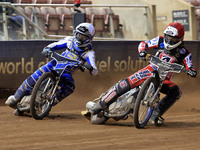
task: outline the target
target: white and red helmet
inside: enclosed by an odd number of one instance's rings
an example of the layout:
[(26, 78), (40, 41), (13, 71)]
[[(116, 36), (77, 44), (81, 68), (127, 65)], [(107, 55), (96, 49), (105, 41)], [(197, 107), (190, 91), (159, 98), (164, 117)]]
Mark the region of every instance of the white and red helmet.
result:
[(184, 38), (184, 27), (179, 23), (170, 23), (164, 31), (164, 45), (166, 49), (167, 50), (171, 50), (179, 46), (182, 42)]

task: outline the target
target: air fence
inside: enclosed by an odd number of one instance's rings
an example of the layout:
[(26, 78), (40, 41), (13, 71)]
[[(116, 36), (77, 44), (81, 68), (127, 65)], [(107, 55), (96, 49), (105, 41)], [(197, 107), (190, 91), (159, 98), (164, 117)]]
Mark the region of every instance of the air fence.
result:
[[(42, 65), (50, 61), (41, 54), (42, 49), (48, 44), (54, 42), (51, 40), (42, 40), (34, 41), (0, 41), (0, 49), (1, 53), (0, 58), (0, 88), (13, 89), (17, 88), (25, 78), (26, 78)], [(146, 65), (146, 63), (140, 60), (139, 61), (137, 48), (140, 41), (125, 41), (121, 40), (121, 41), (115, 40), (117, 41), (93, 41), (93, 46), (96, 53), (96, 61), (99, 72), (104, 73), (120, 73), (127, 72), (127, 75), (136, 71), (140, 69)], [(200, 65), (200, 51), (199, 49), (200, 45), (200, 41), (186, 41), (185, 44), (192, 54), (193, 58), (193, 63), (198, 72), (200, 71), (199, 67)], [(148, 52), (154, 54), (157, 50), (148, 50)], [(62, 52), (62, 50), (59, 51)]]

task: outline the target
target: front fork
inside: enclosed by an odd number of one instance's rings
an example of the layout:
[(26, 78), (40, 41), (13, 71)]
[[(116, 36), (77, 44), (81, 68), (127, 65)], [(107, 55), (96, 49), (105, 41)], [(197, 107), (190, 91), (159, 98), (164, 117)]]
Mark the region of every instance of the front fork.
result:
[[(51, 93), (51, 96), (47, 95), (46, 96), (48, 97), (46, 97), (50, 102), (51, 105), (53, 105), (55, 98), (56, 94), (58, 93), (60, 89), (58, 85), (60, 81), (60, 77), (56, 77), (56, 82), (55, 83), (57, 84), (55, 84)], [(46, 91), (50, 83), (50, 78), (47, 83), (45, 88), (44, 89), (45, 94), (46, 92)], [(51, 100), (52, 99), (54, 100)]]
[(154, 108), (159, 101), (160, 99), (160, 92), (159, 94), (161, 87), (158, 87), (156, 91), (153, 95), (149, 102), (149, 106), (152, 108)]
[[(152, 75), (157, 81), (159, 85), (157, 89), (153, 94), (149, 101), (147, 102), (149, 107), (152, 108), (154, 108), (156, 105), (160, 100), (160, 91), (162, 87), (162, 86), (167, 74), (165, 74), (162, 76), (160, 76), (158, 71), (154, 71)], [(151, 88), (153, 85), (153, 83), (151, 83), (150, 88), (149, 86), (148, 92), (150, 92)], [(147, 98), (148, 94), (146, 94), (144, 99), (148, 100), (146, 99), (148, 99), (148, 96)]]
[(155, 84), (151, 83), (147, 91), (147, 95), (146, 93), (144, 99), (143, 103), (151, 108), (154, 108), (159, 101), (160, 99), (160, 93), (159, 93), (162, 87), (163, 82), (162, 80), (160, 84), (159, 82), (159, 87), (157, 89), (150, 98), (149, 95), (154, 85)]

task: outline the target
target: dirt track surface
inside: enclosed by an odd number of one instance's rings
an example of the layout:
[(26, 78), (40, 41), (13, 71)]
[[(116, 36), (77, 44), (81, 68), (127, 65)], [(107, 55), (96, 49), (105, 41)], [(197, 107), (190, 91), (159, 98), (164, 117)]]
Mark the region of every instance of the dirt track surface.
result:
[(150, 123), (143, 129), (135, 129), (133, 122), (130, 118), (124, 121), (119, 121), (117, 122), (111, 119), (103, 125), (94, 125), (92, 124), (82, 116), (80, 112), (85, 109), (86, 102), (97, 97), (117, 81), (126, 76), (126, 75), (115, 76), (113, 77), (109, 75), (103, 78), (98, 75), (96, 78), (86, 77), (84, 81), (78, 81), (79, 76), (75, 77), (77, 84), (77, 88), (73, 95), (70, 96), (52, 109), (49, 116), (41, 120), (35, 120), (28, 114), (25, 116), (14, 116), (12, 108), (9, 108), (3, 104), (5, 99), (1, 100), (0, 111), (0, 150), (67, 150), (134, 150), (170, 150), (195, 150), (200, 149), (200, 106), (199, 79), (194, 79), (186, 80), (187, 76), (183, 76), (185, 83), (181, 79), (175, 78), (175, 82), (181, 87), (183, 94), (181, 99), (163, 116), (165, 119), (165, 124), (161, 127), (156, 127)]

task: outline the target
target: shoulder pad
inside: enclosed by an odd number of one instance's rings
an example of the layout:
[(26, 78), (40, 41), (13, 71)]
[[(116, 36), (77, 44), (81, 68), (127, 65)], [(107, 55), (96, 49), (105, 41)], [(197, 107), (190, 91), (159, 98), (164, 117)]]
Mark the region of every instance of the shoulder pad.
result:
[(180, 54), (184, 55), (185, 53), (186, 55), (187, 51), (185, 48), (181, 48), (180, 50)]

